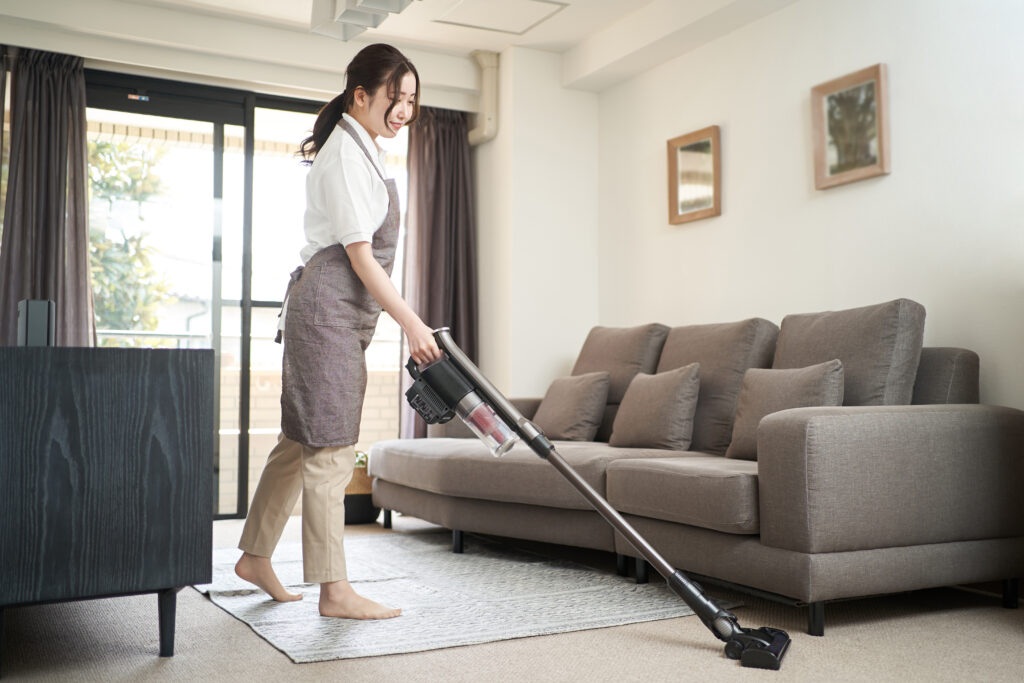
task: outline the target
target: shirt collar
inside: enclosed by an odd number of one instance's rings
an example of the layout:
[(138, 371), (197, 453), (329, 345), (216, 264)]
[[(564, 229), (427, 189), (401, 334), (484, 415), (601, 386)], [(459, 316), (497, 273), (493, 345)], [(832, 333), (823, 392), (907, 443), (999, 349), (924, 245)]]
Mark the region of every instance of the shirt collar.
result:
[(379, 149), (370, 135), (358, 120), (347, 113), (343, 113), (343, 117), (353, 128), (366, 149), (372, 157), (375, 150), (377, 152), (376, 157), (378, 168), (384, 177), (388, 177), (385, 171), (385, 153), (383, 149)]

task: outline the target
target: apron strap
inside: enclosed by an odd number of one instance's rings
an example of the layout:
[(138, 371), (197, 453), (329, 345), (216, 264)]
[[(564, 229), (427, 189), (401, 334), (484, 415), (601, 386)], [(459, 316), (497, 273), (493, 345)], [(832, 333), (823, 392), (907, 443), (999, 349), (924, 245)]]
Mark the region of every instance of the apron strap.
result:
[[(281, 310), (278, 315), (279, 319), (286, 308), (290, 292), (293, 286), (301, 277), (304, 266), (299, 266), (290, 274)], [(274, 341), (279, 344), (282, 343), (282, 330), (278, 328)]]
[(384, 177), (378, 166), (379, 161), (375, 160), (364, 145), (358, 134), (351, 125), (343, 117), (338, 123), (354, 140), (359, 147), (370, 162), (372, 166), (382, 181), (386, 182), (388, 179)]

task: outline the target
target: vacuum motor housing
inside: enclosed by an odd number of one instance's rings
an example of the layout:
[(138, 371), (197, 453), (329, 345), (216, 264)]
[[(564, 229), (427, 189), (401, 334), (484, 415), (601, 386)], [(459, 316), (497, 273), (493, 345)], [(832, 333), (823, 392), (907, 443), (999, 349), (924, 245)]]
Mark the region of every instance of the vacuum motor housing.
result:
[(419, 367), (411, 357), (408, 361), (406, 367), (414, 381), (406, 393), (407, 401), (428, 424), (442, 424), (451, 420), (456, 414), (455, 407), (467, 395), (474, 389), (445, 355), (439, 360)]
[(500, 457), (512, 447), (518, 439), (511, 427), (501, 420), (491, 407), (481, 399), (472, 384), (445, 353), (440, 359), (418, 366), (411, 357), (406, 366), (414, 381), (406, 394), (408, 402), (428, 424), (442, 424), (451, 420), (454, 415), (458, 415), (477, 437), (481, 439), (495, 457)]

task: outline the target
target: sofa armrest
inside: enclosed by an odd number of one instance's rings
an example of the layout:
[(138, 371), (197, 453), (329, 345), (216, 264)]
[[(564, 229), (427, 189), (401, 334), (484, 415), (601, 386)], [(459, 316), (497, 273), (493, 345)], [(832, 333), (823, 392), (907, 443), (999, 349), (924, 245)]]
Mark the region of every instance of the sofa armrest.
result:
[(808, 553), (835, 552), (1024, 535), (1024, 453), (1024, 412), (1010, 408), (980, 405), (944, 405), (801, 408), (772, 413), (761, 421), (757, 434), (761, 542), (765, 545)]
[[(427, 432), (428, 437), (439, 438), (475, 438), (469, 428), (459, 418), (454, 418), (445, 424), (428, 425)], [(508, 400), (528, 419), (532, 419), (536, 412), (541, 400), (540, 398), (514, 398)]]

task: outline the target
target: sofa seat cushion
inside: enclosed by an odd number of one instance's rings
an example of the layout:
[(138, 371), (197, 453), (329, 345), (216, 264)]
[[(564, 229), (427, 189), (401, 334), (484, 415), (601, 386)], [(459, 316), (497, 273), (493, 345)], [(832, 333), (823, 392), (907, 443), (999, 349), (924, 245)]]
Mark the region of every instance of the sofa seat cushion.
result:
[(757, 462), (696, 453), (688, 453), (677, 457), (659, 458), (623, 459), (610, 463), (607, 470), (607, 499), (618, 512), (700, 527), (733, 534), (758, 534), (759, 527)]
[[(583, 510), (592, 508), (584, 497), (573, 488), (551, 464), (540, 458), (521, 441), (500, 458), (494, 458), (478, 439), (431, 438), (427, 439), (403, 439), (377, 442), (370, 448), (369, 473), (386, 481), (442, 495)], [(555, 441), (558, 452), (590, 485), (603, 495), (605, 491), (605, 471), (609, 463), (616, 460), (638, 458), (655, 459), (679, 454), (675, 451), (615, 448), (600, 442)]]

